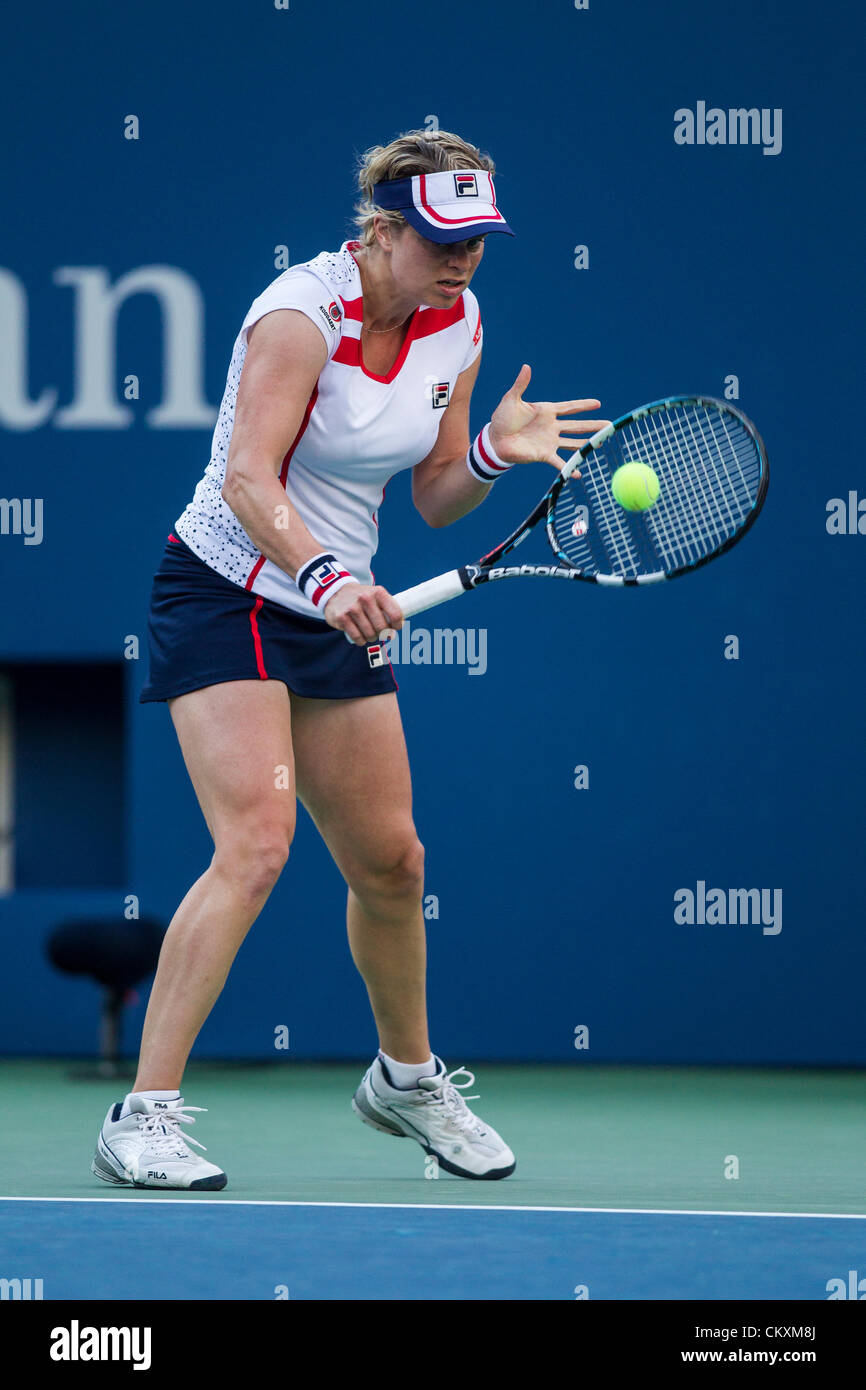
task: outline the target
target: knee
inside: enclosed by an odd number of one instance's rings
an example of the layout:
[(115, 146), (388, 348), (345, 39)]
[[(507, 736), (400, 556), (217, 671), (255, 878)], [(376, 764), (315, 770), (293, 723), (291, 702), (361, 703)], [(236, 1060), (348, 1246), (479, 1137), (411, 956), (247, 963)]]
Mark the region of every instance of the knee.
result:
[(383, 852), (376, 862), (367, 866), (360, 876), (362, 894), (373, 892), (377, 897), (401, 900), (420, 900), (423, 891), (425, 854), (423, 846), (413, 831), (402, 840), (383, 847)]
[(222, 842), (218, 842), (214, 862), (251, 901), (266, 897), (275, 885), (288, 859), (294, 828), (278, 819), (245, 823), (228, 832)]
[(394, 872), (396, 881), (401, 885), (406, 895), (420, 897), (423, 891), (424, 879), (425, 853), (424, 846), (414, 834), (409, 842), (405, 845), (395, 866)]

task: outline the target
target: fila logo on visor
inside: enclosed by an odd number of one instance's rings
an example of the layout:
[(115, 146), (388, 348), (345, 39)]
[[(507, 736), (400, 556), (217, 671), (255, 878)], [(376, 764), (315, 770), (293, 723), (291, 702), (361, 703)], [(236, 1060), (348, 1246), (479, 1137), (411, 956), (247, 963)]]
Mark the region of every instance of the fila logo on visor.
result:
[(448, 405), (450, 397), (450, 382), (443, 382), (432, 385), (432, 404), (434, 409), (444, 408)]
[(382, 667), (385, 663), (385, 655), (380, 644), (375, 644), (367, 647), (367, 654), (370, 668)]
[(477, 179), (474, 173), (461, 172), (454, 175), (455, 191), (457, 197), (477, 197)]

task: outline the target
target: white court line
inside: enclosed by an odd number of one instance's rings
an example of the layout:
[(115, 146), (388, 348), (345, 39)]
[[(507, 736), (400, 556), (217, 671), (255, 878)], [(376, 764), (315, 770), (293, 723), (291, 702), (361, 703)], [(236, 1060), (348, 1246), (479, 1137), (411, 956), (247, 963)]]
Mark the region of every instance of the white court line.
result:
[[(787, 1218), (830, 1220), (866, 1220), (866, 1213), (775, 1212), (722, 1210), (610, 1208), (489, 1204), (478, 1204), (355, 1202), (336, 1202), (248, 1199), (220, 1199), (192, 1196), (188, 1199), (196, 1205), (230, 1205), (276, 1207), (301, 1207), (361, 1209), (484, 1211), (623, 1214), (689, 1216)], [(172, 1207), (178, 1205), (178, 1199), (166, 1203), (167, 1190), (164, 1198), (132, 1196), (124, 1197), (94, 1197), (0, 1196), (0, 1202), (65, 1202), (105, 1204), (110, 1203), (159, 1203)]]

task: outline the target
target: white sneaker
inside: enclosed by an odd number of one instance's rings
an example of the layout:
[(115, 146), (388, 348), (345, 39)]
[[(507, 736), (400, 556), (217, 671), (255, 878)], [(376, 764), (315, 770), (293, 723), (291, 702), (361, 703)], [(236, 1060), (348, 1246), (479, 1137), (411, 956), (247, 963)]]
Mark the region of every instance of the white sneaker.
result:
[[(435, 1056), (437, 1075), (419, 1078), (418, 1089), (402, 1090), (392, 1085), (380, 1058), (376, 1059), (366, 1073), (353, 1098), (352, 1109), (366, 1124), (393, 1136), (414, 1138), (428, 1154), (434, 1155), (445, 1170), (458, 1176), (476, 1179), (501, 1179), (515, 1172), (515, 1157), (498, 1133), (472, 1113), (460, 1092), (474, 1083), (474, 1075), (462, 1066), (448, 1073), (441, 1059)], [(453, 1078), (462, 1072), (467, 1079), (462, 1083), (455, 1083)]]
[(191, 1152), (188, 1143), (204, 1146), (182, 1134), (180, 1124), (195, 1124), (191, 1111), (203, 1112), (201, 1107), (184, 1106), (183, 1098), (168, 1102), (149, 1101), (141, 1096), (132, 1096), (128, 1115), (121, 1119), (122, 1102), (113, 1105), (109, 1111), (99, 1136), (91, 1171), (98, 1177), (113, 1184), (165, 1189), (220, 1190), (227, 1185), (227, 1175), (214, 1165)]

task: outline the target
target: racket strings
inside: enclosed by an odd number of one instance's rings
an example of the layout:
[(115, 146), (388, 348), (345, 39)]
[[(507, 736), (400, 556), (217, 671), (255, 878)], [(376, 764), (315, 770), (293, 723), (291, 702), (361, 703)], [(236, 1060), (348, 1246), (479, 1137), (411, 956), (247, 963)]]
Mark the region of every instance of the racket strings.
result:
[[(708, 537), (711, 542), (710, 548), (717, 548), (726, 535), (719, 523), (719, 506), (700, 467), (691, 467), (691, 461), (677, 427), (666, 420), (660, 422), (664, 433), (663, 443), (677, 460), (678, 478), (689, 486), (681, 486), (672, 494), (666, 489), (664, 502), (646, 516), (647, 527), (656, 540), (662, 558), (692, 563), (702, 552), (702, 546)], [(646, 450), (647, 460), (660, 478), (665, 462), (657, 440), (650, 431), (637, 430), (638, 447)]]
[(574, 567), (596, 571), (609, 567), (611, 572), (626, 574), (636, 572), (640, 565), (640, 557), (629, 528), (618, 513), (622, 513), (611, 492), (604, 470), (594, 466), (597, 460), (592, 456), (592, 466), (580, 465), (584, 498), (577, 488), (566, 485), (561, 494), (555, 510), (555, 525), (557, 541), (561, 552)]
[(754, 488), (750, 488), (744, 465), (755, 453), (755, 445), (744, 428), (739, 442), (742, 456), (738, 453), (723, 413), (703, 411), (681, 412), (679, 418), (662, 417), (663, 442), (676, 460), (676, 469), (666, 469), (658, 441), (644, 430), (638, 435), (651, 454), (646, 460), (669, 486), (662, 486), (659, 504), (646, 514), (646, 525), (655, 536), (667, 569), (689, 564), (718, 547), (739, 529), (755, 502), (759, 475), (755, 473)]
[[(753, 436), (738, 415), (705, 401), (658, 406), (633, 418), (579, 463), (580, 478), (565, 485), (547, 522), (553, 546), (567, 563), (589, 574), (604, 572), (630, 579), (691, 566), (717, 550), (741, 528), (756, 504), (762, 473), (761, 455)], [(611, 489), (612, 474), (625, 462), (642, 462), (653, 468), (661, 488), (657, 502), (644, 512), (629, 513), (616, 502)]]

